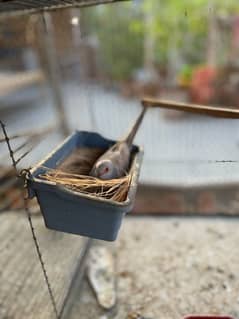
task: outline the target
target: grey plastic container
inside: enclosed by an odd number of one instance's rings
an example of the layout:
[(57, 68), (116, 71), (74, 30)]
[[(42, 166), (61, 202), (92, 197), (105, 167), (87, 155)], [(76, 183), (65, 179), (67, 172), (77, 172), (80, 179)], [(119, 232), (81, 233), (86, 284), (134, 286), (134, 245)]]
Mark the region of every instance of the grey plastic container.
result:
[(132, 159), (131, 168), (133, 175), (127, 198), (124, 202), (118, 202), (76, 192), (47, 181), (40, 179), (39, 175), (45, 172), (46, 168), (56, 168), (67, 157), (73, 152), (75, 148), (86, 146), (89, 147), (99, 147), (105, 150), (116, 142), (104, 138), (100, 135), (96, 133), (81, 131), (77, 131), (69, 137), (56, 149), (52, 153), (36, 166), (31, 169), (31, 174), (28, 178), (28, 187), (30, 198), (36, 196), (43, 215), (46, 227), (59, 231), (75, 234), (108, 241), (115, 241), (124, 215), (132, 209), (134, 202), (142, 159), (143, 151), (138, 147), (134, 145), (132, 148)]

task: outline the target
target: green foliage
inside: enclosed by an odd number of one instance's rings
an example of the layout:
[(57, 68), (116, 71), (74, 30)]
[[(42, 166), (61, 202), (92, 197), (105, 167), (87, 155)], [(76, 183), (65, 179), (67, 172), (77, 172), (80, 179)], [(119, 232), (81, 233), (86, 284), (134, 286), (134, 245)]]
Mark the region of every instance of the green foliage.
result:
[(192, 66), (191, 66), (187, 64), (185, 65), (183, 65), (181, 71), (181, 76), (185, 78), (188, 81), (190, 81), (192, 76), (193, 69)]
[(155, 63), (161, 65), (165, 66), (167, 62), (171, 50), (178, 52), (188, 64), (196, 65), (204, 62), (208, 36), (208, 25), (209, 17), (211, 13), (222, 16), (226, 16), (232, 14), (239, 14), (239, 0), (143, 0), (134, 2), (122, 3), (115, 5), (108, 5), (102, 6), (86, 11), (88, 31), (92, 32), (97, 35), (100, 45), (101, 60), (108, 74), (117, 79), (124, 79), (130, 77), (133, 71), (143, 65), (144, 55), (144, 42), (146, 37), (152, 37), (155, 41), (154, 51)]
[(130, 77), (134, 71), (142, 65), (143, 53), (143, 40), (142, 25), (139, 19), (140, 15), (137, 11), (133, 10), (131, 3), (125, 3), (121, 4), (96, 7), (93, 12), (89, 10), (87, 25), (90, 26), (90, 31), (96, 34), (98, 38), (100, 47), (100, 58), (108, 75), (115, 79), (120, 80)]
[(174, 49), (178, 49), (188, 62), (194, 64), (202, 62), (205, 57), (205, 52), (207, 44), (208, 24), (209, 16), (212, 12), (217, 15), (227, 15), (233, 13), (239, 13), (239, 4), (237, 0), (230, 0), (226, 1), (222, 0), (170, 0), (165, 1), (161, 0), (145, 0), (142, 5), (142, 9), (145, 14), (151, 14), (152, 22), (149, 27), (145, 26), (145, 33), (154, 37), (156, 41), (155, 54), (155, 58), (156, 62), (163, 63), (167, 62), (169, 50)]

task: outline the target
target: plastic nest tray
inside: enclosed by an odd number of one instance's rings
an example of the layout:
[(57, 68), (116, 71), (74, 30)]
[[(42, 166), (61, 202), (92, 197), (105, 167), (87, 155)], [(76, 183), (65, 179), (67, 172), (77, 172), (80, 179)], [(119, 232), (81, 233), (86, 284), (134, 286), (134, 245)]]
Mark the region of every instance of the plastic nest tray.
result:
[(127, 198), (124, 202), (118, 202), (73, 191), (64, 187), (59, 186), (39, 178), (39, 175), (46, 173), (45, 167), (54, 169), (66, 159), (76, 148), (83, 147), (96, 147), (106, 149), (116, 142), (104, 138), (100, 135), (96, 133), (77, 131), (67, 138), (63, 143), (41, 162), (31, 169), (31, 174), (28, 178), (28, 187), (30, 199), (36, 196), (43, 215), (46, 227), (59, 231), (110, 241), (115, 241), (124, 215), (132, 209), (134, 202), (142, 159), (143, 151), (138, 147), (134, 145), (132, 148), (132, 161), (130, 170), (132, 173), (132, 179)]

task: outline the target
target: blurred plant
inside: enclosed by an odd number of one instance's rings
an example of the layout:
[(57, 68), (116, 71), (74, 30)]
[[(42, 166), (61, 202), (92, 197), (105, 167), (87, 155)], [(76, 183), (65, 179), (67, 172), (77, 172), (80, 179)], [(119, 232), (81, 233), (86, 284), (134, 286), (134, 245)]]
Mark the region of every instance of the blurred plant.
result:
[(192, 65), (184, 64), (182, 68), (178, 75), (178, 81), (180, 86), (187, 87), (190, 85), (192, 79), (193, 67)]
[(205, 59), (205, 51), (207, 44), (207, 37), (209, 26), (209, 19), (211, 14), (219, 16), (239, 13), (239, 3), (234, 0), (222, 1), (224, 0), (192, 0), (170, 0), (166, 1), (158, 0), (147, 0), (142, 3), (142, 9), (145, 14), (150, 14), (152, 21), (151, 25), (144, 29), (146, 36), (151, 36), (155, 38), (155, 57), (156, 61), (163, 63), (168, 61), (169, 52), (171, 49), (178, 50), (187, 62), (195, 64), (202, 63)]
[(120, 5), (103, 6), (84, 11), (84, 16), (85, 26), (88, 27), (88, 32), (92, 32), (97, 36), (100, 48), (99, 53), (99, 58), (105, 70), (113, 79), (120, 80), (130, 77), (136, 69), (137, 69), (142, 65), (143, 53), (143, 34), (138, 27), (141, 15), (140, 11), (132, 7), (131, 3), (124, 3)]
[[(117, 79), (122, 79), (129, 78), (134, 70), (141, 67), (145, 64), (146, 56), (150, 56), (154, 64), (164, 67), (172, 60), (179, 59), (179, 64), (184, 62), (194, 65), (205, 63), (208, 43), (209, 21), (211, 16), (226, 16), (239, 13), (239, 3), (235, 0), (170, 0), (166, 1), (160, 0), (137, 0), (137, 1), (109, 6), (103, 6), (85, 11), (87, 14), (87, 24), (91, 32), (97, 35), (100, 45), (100, 52), (101, 60), (108, 74)], [(146, 53), (151, 50), (151, 54)]]
[(214, 98), (215, 94), (215, 89), (214, 84), (217, 74), (217, 73), (214, 67), (212, 67), (205, 65), (201, 65), (201, 66), (196, 67), (192, 74), (192, 78), (191, 82), (190, 89), (191, 100), (196, 103), (203, 104), (207, 104), (212, 102)]

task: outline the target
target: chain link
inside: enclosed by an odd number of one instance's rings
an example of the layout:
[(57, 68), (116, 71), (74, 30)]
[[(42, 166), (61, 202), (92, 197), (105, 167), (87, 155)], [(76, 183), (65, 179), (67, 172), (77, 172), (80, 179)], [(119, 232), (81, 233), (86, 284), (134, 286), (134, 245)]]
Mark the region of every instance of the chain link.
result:
[(37, 254), (41, 267), (45, 281), (49, 294), (53, 309), (56, 319), (60, 319), (62, 315), (58, 315), (58, 313), (55, 299), (46, 269), (42, 254), (40, 248), (39, 243), (36, 236), (35, 230), (33, 225), (32, 218), (28, 203), (29, 199), (28, 195), (27, 194), (27, 177), (31, 177), (30, 176), (31, 173), (29, 169), (25, 169), (20, 172), (20, 174), (18, 174), (17, 165), (20, 161), (16, 161), (14, 157), (14, 153), (11, 147), (10, 141), (8, 135), (6, 131), (5, 124), (0, 120), (1, 127), (3, 132), (8, 149), (10, 157), (12, 161), (12, 165), (18, 178), (22, 178), (24, 182), (22, 188), (22, 196), (24, 207), (25, 212), (28, 220), (33, 239)]

